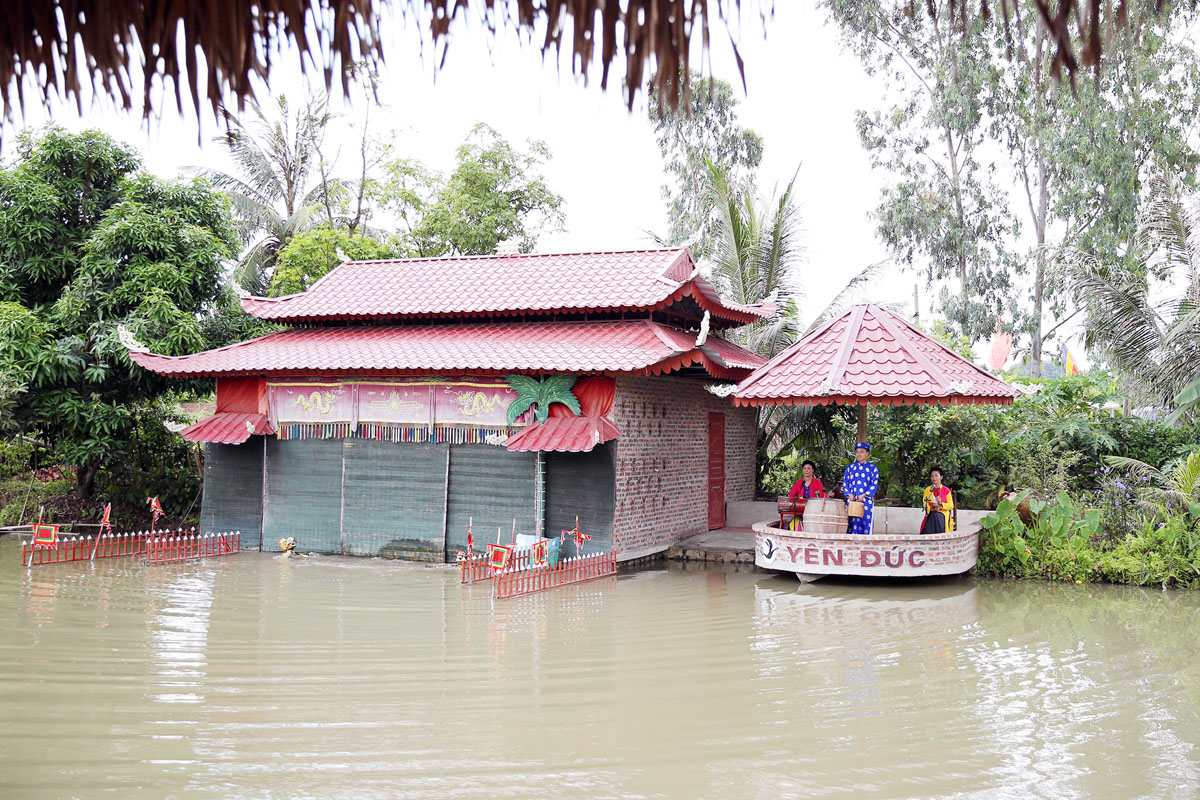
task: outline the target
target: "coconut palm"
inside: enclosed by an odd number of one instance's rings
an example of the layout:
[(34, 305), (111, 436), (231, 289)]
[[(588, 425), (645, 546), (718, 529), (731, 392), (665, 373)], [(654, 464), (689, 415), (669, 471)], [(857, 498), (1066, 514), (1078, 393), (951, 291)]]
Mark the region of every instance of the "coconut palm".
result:
[(294, 236), (310, 227), (319, 217), (322, 208), (330, 209), (330, 193), (335, 189), (321, 174), (319, 153), (324, 129), (330, 118), (324, 98), (309, 94), (304, 103), (294, 109), (283, 94), (266, 110), (252, 101), (247, 103), (250, 116), (247, 121), (227, 110), (223, 112), (228, 125), (228, 132), (219, 139), (227, 145), (235, 167), (234, 174), (213, 170), (199, 171), (227, 193), (232, 202), (238, 228), (246, 246), (234, 276), (237, 283), (252, 294), (265, 295), (270, 285), (270, 277), (279, 252)]
[(1151, 196), (1141, 210), (1131, 266), (1103, 264), (1084, 252), (1070, 251), (1062, 255), (1063, 270), (1073, 285), (1076, 298), (1087, 314), (1085, 341), (1089, 349), (1108, 359), (1121, 375), (1124, 383), (1151, 402), (1164, 407), (1176, 406), (1175, 418), (1200, 406), (1200, 205), (1185, 193), (1181, 179), (1158, 167), (1150, 180)]
[[(774, 318), (731, 332), (731, 337), (746, 348), (769, 359), (793, 343), (802, 329), (798, 307), (804, 293), (796, 274), (803, 257), (802, 236), (799, 213), (794, 200), (795, 174), (781, 193), (761, 204), (748, 184), (731, 182), (727, 172), (710, 161), (708, 165), (707, 199), (717, 218), (712, 258), (705, 265), (724, 296), (747, 306), (773, 298), (780, 310)], [(789, 446), (831, 440), (834, 435), (833, 420), (841, 411), (827, 407), (799, 406), (762, 407), (759, 412), (759, 464), (764, 464), (770, 453)], [(874, 263), (853, 276), (829, 304), (815, 314), (806, 327), (810, 330), (833, 318), (852, 302), (863, 287), (887, 269), (891, 262)]]

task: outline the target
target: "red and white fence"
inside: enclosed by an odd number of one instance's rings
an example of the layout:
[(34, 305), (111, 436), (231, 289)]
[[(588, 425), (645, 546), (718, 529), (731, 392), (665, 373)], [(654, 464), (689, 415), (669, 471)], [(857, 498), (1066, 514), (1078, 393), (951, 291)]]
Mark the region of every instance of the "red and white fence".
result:
[(22, 566), (35, 566), (109, 558), (140, 555), (145, 554), (147, 539), (152, 535), (150, 531), (105, 534), (95, 537), (88, 535), (60, 535), (56, 545), (35, 547), (32, 542), (21, 544)]
[(616, 552), (591, 554), (568, 559), (561, 559), (554, 567), (532, 567), (509, 569), (495, 575), (493, 584), (496, 598), (507, 598), (613, 575), (617, 572)]
[[(475, 554), (459, 562), (461, 578), (461, 583), (468, 584), (492, 578), (498, 573), (490, 567), (486, 554)], [(512, 552), (506, 570), (523, 569), (529, 568), (532, 550), (528, 548)]]
[(173, 534), (156, 535), (148, 539), (146, 549), (146, 563), (161, 563), (235, 554), (240, 552), (240, 531), (233, 532), (197, 534), (193, 531), (181, 535)]

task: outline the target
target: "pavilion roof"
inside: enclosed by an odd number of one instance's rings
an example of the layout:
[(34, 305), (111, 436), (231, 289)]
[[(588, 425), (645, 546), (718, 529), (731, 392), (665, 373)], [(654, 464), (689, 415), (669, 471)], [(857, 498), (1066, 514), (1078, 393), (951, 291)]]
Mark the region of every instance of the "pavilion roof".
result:
[(736, 406), (827, 404), (1011, 403), (1019, 391), (944, 346), (892, 312), (873, 304), (859, 304), (821, 328), (808, 335), (742, 380), (733, 395)]
[(715, 327), (731, 327), (770, 318), (776, 312), (773, 303), (748, 306), (722, 299), (712, 284), (699, 275), (687, 248), (585, 253), (499, 255), (346, 262), (329, 272), (305, 292), (278, 298), (248, 297), (242, 300), (243, 309), (254, 316), (279, 322), (342, 319), (385, 319), (449, 317), (545, 315), (559, 313), (616, 312), (674, 310), (698, 320), (707, 310)]
[(692, 366), (702, 367), (712, 377), (728, 380), (740, 379), (766, 360), (735, 344), (711, 335), (705, 338), (649, 320), (624, 321), (461, 324), (414, 326), (368, 326), (290, 329), (229, 346), (185, 356), (167, 356), (131, 350), (130, 359), (146, 369), (171, 377), (211, 377), (229, 375), (259, 375), (384, 374), (445, 372), (504, 373), (622, 373), (661, 374)]

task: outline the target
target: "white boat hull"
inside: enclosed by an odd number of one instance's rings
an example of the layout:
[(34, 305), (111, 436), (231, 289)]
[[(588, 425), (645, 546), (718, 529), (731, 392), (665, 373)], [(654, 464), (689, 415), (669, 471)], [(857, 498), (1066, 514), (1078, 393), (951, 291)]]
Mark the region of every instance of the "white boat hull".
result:
[(926, 535), (899, 533), (861, 535), (843, 534), (807, 534), (801, 531), (781, 530), (767, 521), (753, 525), (756, 535), (755, 565), (763, 568), (794, 573), (803, 582), (807, 583), (828, 575), (849, 575), (883, 577), (913, 577), (962, 574), (973, 568), (978, 560), (980, 526), (976, 523), (950, 533)]

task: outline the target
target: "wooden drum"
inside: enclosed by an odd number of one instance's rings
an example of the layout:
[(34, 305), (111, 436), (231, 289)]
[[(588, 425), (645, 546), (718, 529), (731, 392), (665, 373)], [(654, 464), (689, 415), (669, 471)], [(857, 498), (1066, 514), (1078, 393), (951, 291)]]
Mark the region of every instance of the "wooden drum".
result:
[(802, 497), (794, 498), (784, 496), (777, 499), (777, 505), (780, 519), (779, 528), (786, 528), (792, 518), (803, 518), (804, 511), (808, 500)]
[(803, 528), (806, 535), (819, 534), (841, 534), (846, 533), (848, 525), (846, 505), (844, 501), (829, 498), (819, 500), (815, 499), (807, 505), (803, 518)]

